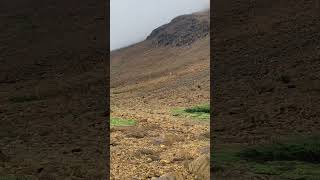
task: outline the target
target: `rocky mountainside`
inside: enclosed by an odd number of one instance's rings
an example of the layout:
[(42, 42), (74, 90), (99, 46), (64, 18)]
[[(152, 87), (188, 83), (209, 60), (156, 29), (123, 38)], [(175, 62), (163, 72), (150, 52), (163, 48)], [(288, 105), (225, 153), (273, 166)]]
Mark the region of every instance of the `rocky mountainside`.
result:
[(203, 12), (177, 17), (168, 24), (153, 31), (145, 41), (118, 50), (111, 53), (111, 71), (110, 75), (111, 93), (111, 118), (133, 119), (137, 122), (135, 126), (126, 128), (113, 127), (111, 133), (111, 179), (159, 179), (195, 179), (196, 176), (208, 179), (209, 171), (209, 120), (201, 121), (188, 118), (174, 116), (172, 111), (177, 108), (192, 107), (201, 104), (208, 104), (210, 96), (209, 61), (210, 57), (209, 36), (209, 12)]
[(198, 39), (205, 37), (210, 33), (210, 20), (206, 17), (209, 17), (209, 11), (195, 14), (184, 15), (174, 18), (171, 22), (160, 27), (154, 30), (147, 38), (147, 40), (151, 40), (154, 45), (159, 46), (177, 46), (190, 45)]
[[(111, 86), (115, 86), (121, 83), (135, 83), (135, 81), (170, 73), (171, 70), (173, 74), (176, 68), (180, 68), (184, 65), (191, 64), (195, 62), (200, 62), (207, 58), (208, 53), (206, 51), (209, 46), (209, 11), (181, 16), (174, 19), (169, 23), (156, 29), (148, 36), (146, 40), (128, 47), (111, 52), (111, 77), (114, 76), (111, 82)], [(187, 47), (192, 44), (191, 49), (182, 49)], [(195, 25), (201, 24), (200, 28)], [(194, 55), (190, 54), (193, 50)], [(200, 50), (201, 47), (206, 50)], [(198, 49), (197, 53), (195, 49)], [(180, 58), (179, 56), (184, 56)]]

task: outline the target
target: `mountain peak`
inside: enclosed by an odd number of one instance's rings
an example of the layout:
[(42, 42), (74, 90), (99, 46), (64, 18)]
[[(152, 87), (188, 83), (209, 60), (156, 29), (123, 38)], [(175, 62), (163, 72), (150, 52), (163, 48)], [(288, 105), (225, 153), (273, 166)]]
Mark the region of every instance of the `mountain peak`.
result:
[(210, 29), (210, 22), (209, 11), (204, 12), (196, 13), (193, 14), (182, 15), (175, 18), (169, 23), (162, 26), (152, 31), (152, 33), (145, 39), (151, 41), (153, 45), (158, 46), (179, 46), (190, 45), (198, 39), (202, 38), (209, 35)]

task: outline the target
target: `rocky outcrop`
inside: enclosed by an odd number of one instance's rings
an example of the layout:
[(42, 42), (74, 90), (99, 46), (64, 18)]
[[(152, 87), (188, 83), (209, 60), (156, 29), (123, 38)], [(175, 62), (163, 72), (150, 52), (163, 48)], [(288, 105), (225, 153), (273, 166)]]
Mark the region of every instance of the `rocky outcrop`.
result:
[(153, 45), (158, 46), (179, 46), (190, 45), (198, 39), (202, 38), (209, 35), (210, 29), (209, 12), (204, 12), (206, 13), (197, 14), (183, 15), (173, 19), (170, 23), (164, 25), (154, 30), (146, 39), (151, 41)]
[(198, 179), (205, 180), (210, 180), (210, 154), (205, 154), (200, 156), (189, 164), (189, 171), (196, 175), (197, 180)]

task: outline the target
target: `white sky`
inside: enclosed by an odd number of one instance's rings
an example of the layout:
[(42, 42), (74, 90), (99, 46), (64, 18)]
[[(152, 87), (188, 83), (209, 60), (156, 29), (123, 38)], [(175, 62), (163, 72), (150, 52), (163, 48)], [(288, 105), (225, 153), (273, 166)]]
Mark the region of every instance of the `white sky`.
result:
[(113, 50), (130, 45), (131, 44), (139, 42), (143, 40), (156, 28), (171, 21), (175, 17), (179, 15), (192, 13), (206, 9), (208, 9), (210, 5), (210, 0), (111, 0), (110, 8), (111, 12), (110, 27), (110, 42), (111, 50)]

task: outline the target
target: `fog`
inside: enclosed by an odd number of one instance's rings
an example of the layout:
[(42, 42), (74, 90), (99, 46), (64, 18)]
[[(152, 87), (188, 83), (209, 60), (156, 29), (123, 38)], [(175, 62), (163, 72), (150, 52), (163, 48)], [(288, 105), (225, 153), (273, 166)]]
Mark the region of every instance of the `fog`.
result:
[(151, 31), (160, 26), (171, 21), (175, 17), (179, 15), (191, 13), (208, 9), (210, 4), (210, 0), (111, 0), (110, 8), (111, 12), (110, 27), (110, 44), (111, 50), (113, 50), (133, 44), (141, 41), (145, 39), (151, 32)]

